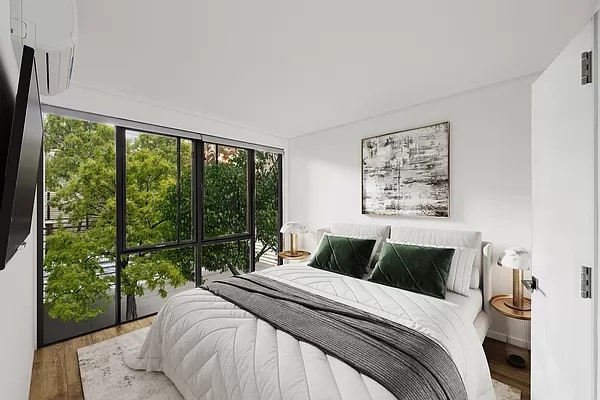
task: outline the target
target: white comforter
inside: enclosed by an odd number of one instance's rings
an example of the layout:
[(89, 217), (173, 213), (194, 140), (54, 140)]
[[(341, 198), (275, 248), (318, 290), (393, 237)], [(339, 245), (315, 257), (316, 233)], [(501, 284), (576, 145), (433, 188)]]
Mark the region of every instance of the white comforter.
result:
[[(268, 399), (357, 400), (385, 400), (394, 398), (384, 387), (340, 361), (323, 353), (312, 345), (301, 342), (209, 292), (201, 289), (193, 289), (170, 298), (157, 316), (139, 354), (125, 354), (125, 361), (131, 368), (152, 371), (163, 371), (174, 383), (186, 400)], [(419, 331), (436, 341), (451, 355), (462, 377), (470, 399), (491, 400), (495, 397), (485, 356), (472, 322), (463, 320), (453, 304), (446, 301), (327, 272), (302, 265), (274, 267), (257, 273), (392, 320)]]

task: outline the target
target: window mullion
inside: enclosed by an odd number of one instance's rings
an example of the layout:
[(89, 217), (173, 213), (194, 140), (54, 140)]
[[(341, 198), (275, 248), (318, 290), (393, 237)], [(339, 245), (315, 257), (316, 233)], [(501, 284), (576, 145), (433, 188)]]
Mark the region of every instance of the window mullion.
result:
[(194, 196), (193, 201), (195, 228), (196, 249), (195, 258), (196, 286), (200, 286), (202, 283), (202, 242), (204, 238), (203, 228), (204, 208), (203, 210), (204, 194), (203, 188), (204, 186), (204, 149), (205, 145), (202, 140), (194, 141), (194, 166), (192, 172), (192, 184)]
[(177, 196), (177, 212), (176, 216), (177, 220), (177, 228), (176, 226), (177, 234), (176, 239), (177, 243), (181, 243), (181, 139), (177, 137), (176, 153), (177, 151), (177, 181), (176, 186)]
[(121, 322), (121, 286), (122, 256), (123, 252), (126, 247), (126, 203), (126, 172), (125, 168), (126, 160), (126, 151), (127, 147), (125, 136), (125, 128), (117, 126), (115, 127), (116, 141), (116, 203), (117, 209), (116, 220), (116, 245), (115, 280), (115, 322), (118, 326)]
[(256, 240), (256, 184), (255, 151), (251, 149), (248, 152), (248, 161), (247, 165), (248, 169), (247, 181), (248, 189), (248, 229), (251, 236), (250, 243), (250, 272), (255, 272)]

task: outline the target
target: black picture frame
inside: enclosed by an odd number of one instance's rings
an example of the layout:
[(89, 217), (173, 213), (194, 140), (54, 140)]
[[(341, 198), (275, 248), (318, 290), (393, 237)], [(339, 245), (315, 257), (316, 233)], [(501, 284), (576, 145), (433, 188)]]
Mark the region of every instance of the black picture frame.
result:
[(450, 214), (450, 122), (446, 121), (429, 125), (363, 138), (361, 142), (361, 187), (362, 199), (361, 208), (362, 214), (392, 216), (449, 218)]

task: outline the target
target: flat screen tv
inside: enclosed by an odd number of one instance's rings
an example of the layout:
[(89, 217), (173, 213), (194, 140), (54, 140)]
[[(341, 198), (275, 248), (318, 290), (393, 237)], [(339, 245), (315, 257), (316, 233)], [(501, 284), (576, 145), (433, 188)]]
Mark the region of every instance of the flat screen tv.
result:
[[(14, 255), (30, 233), (37, 181), (40, 164), (43, 132), (41, 108), (34, 55), (34, 50), (26, 45), (23, 50), (18, 81), (16, 98), (11, 102), (6, 92), (12, 93), (6, 79), (6, 74), (0, 71), (2, 90), (0, 113), (1, 137), (0, 144), (5, 150), (0, 155), (0, 172), (3, 179), (0, 184), (0, 269), (4, 269), (7, 263)], [(11, 121), (9, 128), (5, 119)]]

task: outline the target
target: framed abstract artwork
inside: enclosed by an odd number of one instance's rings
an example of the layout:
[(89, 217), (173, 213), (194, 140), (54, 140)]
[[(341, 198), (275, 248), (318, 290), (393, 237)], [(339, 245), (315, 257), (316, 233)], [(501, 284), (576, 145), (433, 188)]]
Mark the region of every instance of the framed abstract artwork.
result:
[(362, 139), (362, 214), (393, 215), (419, 217), (449, 217), (449, 146), (450, 122), (436, 124), (408, 130), (390, 133), (368, 138)]

